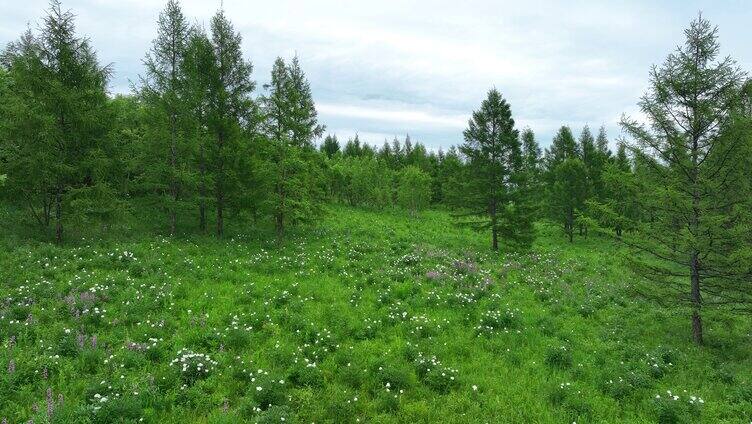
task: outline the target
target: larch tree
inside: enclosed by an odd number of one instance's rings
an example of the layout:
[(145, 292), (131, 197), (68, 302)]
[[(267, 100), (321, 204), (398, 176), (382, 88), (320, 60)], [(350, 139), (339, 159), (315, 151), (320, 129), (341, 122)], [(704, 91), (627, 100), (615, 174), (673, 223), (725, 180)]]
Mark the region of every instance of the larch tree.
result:
[(549, 211), (552, 219), (561, 223), (564, 231), (570, 242), (573, 241), (574, 230), (577, 219), (584, 208), (588, 193), (587, 170), (581, 158), (581, 149), (568, 126), (562, 126), (554, 137), (552, 145), (546, 151), (544, 161)]
[(306, 221), (313, 218), (322, 198), (314, 177), (316, 170), (312, 163), (315, 152), (313, 141), (323, 133), (324, 128), (318, 124), (316, 112), (309, 85), (300, 67), (298, 60), (294, 58), (289, 66), (281, 58), (277, 58), (272, 68), (271, 81), (267, 86), (268, 94), (262, 99), (265, 127), (269, 143), (269, 151), (270, 159), (267, 163), (268, 180), (272, 182), (272, 193), (267, 202), (267, 206), (273, 214), (278, 242), (283, 240), (286, 226)]
[(181, 94), (185, 103), (186, 134), (191, 140), (193, 163), (197, 173), (196, 178), (197, 198), (199, 218), (199, 229), (203, 232), (207, 232), (207, 212), (209, 203), (212, 199), (210, 195), (210, 188), (213, 184), (212, 174), (209, 169), (208, 154), (212, 145), (212, 139), (210, 131), (210, 120), (212, 116), (212, 98), (209, 94), (216, 91), (218, 84), (216, 61), (211, 41), (202, 28), (192, 28), (185, 50), (185, 56), (182, 63), (182, 73), (185, 79), (181, 89)]
[(212, 177), (214, 197), (214, 203), (216, 210), (216, 234), (221, 237), (224, 233), (224, 220), (229, 196), (240, 189), (242, 180), (241, 175), (248, 171), (244, 160), (250, 156), (249, 137), (244, 133), (253, 128), (257, 122), (256, 106), (251, 96), (256, 84), (251, 80), (252, 64), (243, 58), (241, 43), (243, 38), (233, 27), (222, 9), (211, 18), (211, 38), (214, 55), (214, 68), (211, 72), (214, 77), (209, 93), (210, 99), (209, 128), (214, 140), (207, 152), (207, 161)]
[(149, 113), (149, 124), (148, 145), (144, 150), (145, 176), (151, 189), (160, 195), (160, 202), (168, 214), (170, 234), (174, 235), (177, 227), (177, 217), (183, 195), (191, 180), (190, 147), (181, 124), (182, 117), (186, 112), (184, 98), (181, 93), (185, 80), (183, 65), (190, 29), (177, 0), (168, 0), (164, 10), (160, 13), (157, 23), (157, 37), (153, 40), (151, 49), (144, 60), (145, 74), (141, 79), (140, 93), (148, 107)]
[(491, 246), (494, 251), (499, 250), (499, 237), (504, 237), (508, 243), (525, 247), (531, 244), (534, 236), (531, 211), (522, 159), (521, 145), (509, 105), (498, 90), (492, 88), (478, 110), (474, 112), (464, 133), (464, 142), (459, 149), (468, 161), (469, 178), (465, 188), (464, 202), (469, 211), (464, 216), (473, 218), (463, 223), (479, 230), (491, 230)]
[(542, 151), (536, 139), (533, 131), (529, 128), (525, 128), (521, 134), (523, 168), (526, 174), (528, 185), (530, 189), (531, 199), (535, 207), (535, 214), (538, 216), (543, 206), (544, 199), (542, 195), (543, 184), (542, 175), (542, 166), (541, 162)]
[(110, 69), (99, 64), (95, 53), (88, 40), (77, 36), (73, 13), (63, 10), (59, 1), (53, 0), (37, 37), (28, 31), (19, 42), (11, 44), (3, 54), (3, 65), (8, 71), (8, 82), (5, 88), (8, 98), (4, 103), (4, 120), (2, 149), (9, 178), (8, 188), (22, 196), (40, 223), (44, 225), (53, 220), (55, 224), (55, 240), (62, 243), (64, 222), (69, 218), (80, 220), (91, 215), (110, 214), (113, 208), (113, 190), (107, 179), (110, 159), (108, 131), (110, 118), (106, 92)]
[(750, 250), (750, 161), (749, 120), (743, 116), (740, 96), (744, 75), (731, 58), (719, 58), (718, 30), (700, 16), (685, 30), (686, 40), (662, 65), (651, 70), (650, 87), (639, 103), (640, 109), (647, 119), (647, 125), (625, 117), (621, 124), (633, 140), (631, 149), (651, 159), (643, 162), (652, 168), (640, 189), (640, 209), (653, 211), (652, 219), (639, 221), (635, 237), (624, 237), (626, 243), (637, 250), (633, 263), (648, 284), (643, 293), (672, 306), (687, 306), (691, 316), (693, 341), (699, 345), (703, 343), (703, 309), (713, 306), (723, 306), (738, 311), (752, 311), (752, 254)]
[(320, 148), (321, 152), (325, 154), (329, 159), (340, 153), (340, 146), (338, 141), (336, 135), (327, 135), (324, 140)]

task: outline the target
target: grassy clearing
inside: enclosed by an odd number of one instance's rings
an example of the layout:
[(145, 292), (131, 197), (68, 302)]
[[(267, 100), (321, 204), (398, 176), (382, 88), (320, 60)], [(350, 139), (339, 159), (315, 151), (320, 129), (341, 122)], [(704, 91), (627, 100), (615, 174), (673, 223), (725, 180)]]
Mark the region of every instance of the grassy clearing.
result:
[(0, 256), (0, 282), (4, 292), (0, 310), (0, 416), (12, 422), (111, 422), (281, 422), (457, 422), (666, 422), (752, 422), (752, 326), (746, 317), (707, 315), (709, 346), (699, 350), (690, 343), (687, 315), (664, 311), (631, 296), (627, 286), (633, 277), (621, 264), (619, 247), (599, 238), (567, 244), (557, 229), (540, 224), (538, 240), (531, 254), (490, 255), (487, 236), (454, 227), (450, 215), (432, 210), (417, 217), (334, 208), (317, 230), (295, 236), (282, 248), (263, 241), (267, 234), (237, 235), (222, 242), (209, 238), (166, 239), (158, 237), (122, 242), (104, 241), (60, 248), (48, 244), (8, 243)]

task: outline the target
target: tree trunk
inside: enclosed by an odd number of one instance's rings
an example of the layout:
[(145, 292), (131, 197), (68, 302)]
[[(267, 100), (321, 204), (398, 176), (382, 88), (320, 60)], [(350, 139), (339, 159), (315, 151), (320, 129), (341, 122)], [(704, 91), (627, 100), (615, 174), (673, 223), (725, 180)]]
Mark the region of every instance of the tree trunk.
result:
[[(206, 219), (206, 206), (205, 202), (202, 198), (199, 202), (199, 226), (200, 230), (202, 233), (206, 233), (207, 226)], [(204, 193), (200, 195), (203, 197)]]
[(202, 233), (206, 233), (207, 228), (206, 215), (206, 187), (205, 180), (206, 168), (204, 156), (203, 151), (203, 147), (201, 147), (199, 161), (200, 182), (199, 189), (199, 228)]
[(176, 117), (171, 113), (170, 122), (171, 127), (170, 156), (171, 175), (170, 180), (171, 203), (170, 210), (170, 234), (174, 236), (176, 232), (177, 222), (177, 214), (176, 210), (179, 193), (177, 178), (177, 151), (176, 128)]
[(282, 242), (284, 235), (284, 216), (282, 213), (278, 212), (275, 216), (275, 224), (277, 240), (280, 244)]
[[(286, 203), (286, 193), (285, 184), (287, 175), (286, 172), (286, 156), (285, 145), (281, 145), (280, 158), (281, 156), (280, 164), (281, 168), (280, 177), (277, 188), (280, 202), (276, 216), (276, 231), (278, 243), (282, 243), (284, 235), (284, 222)], [(284, 143), (280, 136), (280, 143)]]
[(224, 204), (224, 160), (223, 156), (224, 135), (221, 129), (218, 134), (218, 158), (216, 182), (215, 181), (216, 209), (217, 216), (216, 223), (216, 233), (218, 237), (222, 237), (224, 230), (223, 214)]
[(692, 274), (691, 278), (692, 280), (692, 338), (697, 345), (702, 345), (703, 341), (702, 336), (702, 317), (700, 314), (700, 309), (702, 306), (702, 297), (700, 293), (700, 274), (699, 255), (693, 251), (691, 268)]
[(57, 244), (62, 243), (63, 232), (62, 219), (62, 197), (61, 188), (58, 187), (56, 191), (55, 198), (55, 214), (56, 224), (55, 239)]
[(493, 192), (490, 207), (490, 213), (492, 233), (492, 250), (498, 251), (498, 238), (497, 217), (496, 210), (497, 208), (495, 196)]
[(217, 211), (216, 233), (218, 237), (222, 237), (224, 231), (223, 218), (224, 198), (224, 194), (219, 186), (217, 189), (217, 195), (216, 199), (217, 203), (217, 208), (216, 213)]
[(698, 345), (703, 345), (703, 333), (701, 313), (700, 312), (702, 304), (701, 291), (700, 289), (701, 285), (699, 271), (699, 254), (693, 251), (691, 261), (691, 298), (693, 311), (692, 314), (692, 327), (693, 341)]

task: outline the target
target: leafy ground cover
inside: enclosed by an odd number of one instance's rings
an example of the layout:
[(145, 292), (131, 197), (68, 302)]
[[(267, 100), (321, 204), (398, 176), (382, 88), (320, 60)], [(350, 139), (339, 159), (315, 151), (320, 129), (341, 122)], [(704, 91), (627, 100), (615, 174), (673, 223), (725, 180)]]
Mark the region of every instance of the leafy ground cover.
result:
[(0, 419), (14, 422), (242, 422), (483, 423), (694, 422), (749, 423), (752, 419), (752, 325), (747, 317), (708, 313), (708, 347), (693, 347), (684, 311), (670, 312), (634, 297), (628, 287), (634, 278), (622, 263), (620, 248), (608, 240), (591, 238), (568, 245), (558, 229), (540, 223), (538, 240), (531, 253), (491, 255), (486, 235), (455, 227), (447, 212), (429, 211), (411, 219), (398, 213), (332, 208), (318, 228), (276, 247), (264, 233), (240, 235), (225, 239), (140, 237), (129, 241), (81, 241), (64, 248), (42, 243), (6, 241), (0, 256)]

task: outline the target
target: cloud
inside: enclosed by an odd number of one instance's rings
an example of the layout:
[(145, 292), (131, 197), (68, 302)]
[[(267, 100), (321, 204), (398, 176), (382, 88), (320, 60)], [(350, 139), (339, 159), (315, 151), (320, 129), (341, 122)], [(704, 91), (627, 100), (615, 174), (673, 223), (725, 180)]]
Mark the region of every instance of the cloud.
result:
[[(700, 10), (721, 28), (721, 44), (748, 69), (752, 63), (752, 46), (746, 33), (752, 10), (742, 2), (720, 4), (701, 0), (654, 2), (648, 0), (603, 2), (591, 0), (573, 2), (474, 0), (470, 2), (402, 0), (371, 2), (343, 2), (338, 0), (253, 2), (224, 0), (225, 11), (243, 36), (245, 54), (254, 64), (254, 78), (261, 84), (267, 81), (274, 58), (298, 55), (309, 78), (322, 123), (344, 140), (358, 132), (372, 143), (406, 133), (434, 148), (460, 142), (467, 119), (491, 87), (497, 87), (510, 103), (519, 127), (530, 126), (546, 146), (559, 126), (566, 123), (576, 130), (587, 123), (593, 128), (605, 124), (613, 139), (619, 134), (618, 121), (623, 112), (633, 110), (646, 85), (650, 65), (661, 62), (677, 43), (682, 41), (684, 27)], [(126, 91), (142, 69), (141, 61), (156, 31), (156, 18), (164, 2), (149, 0), (63, 0), (77, 15), (80, 32), (90, 37), (103, 63), (113, 62), (116, 73), (111, 87), (114, 92)], [(5, 4), (0, 19), (0, 43), (17, 38), (29, 21), (34, 22), (43, 15), (47, 0), (30, 0)], [(220, 2), (210, 3), (200, 0), (182, 0), (184, 11), (191, 21), (206, 26)]]

